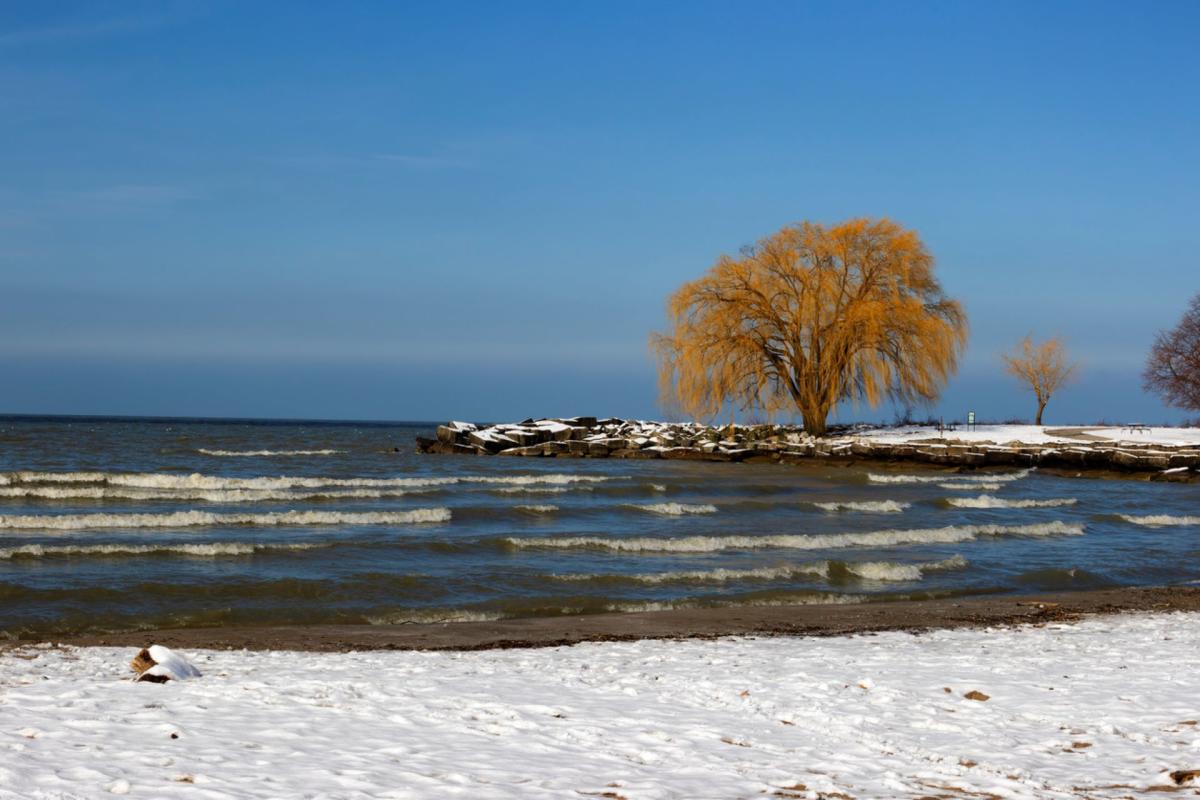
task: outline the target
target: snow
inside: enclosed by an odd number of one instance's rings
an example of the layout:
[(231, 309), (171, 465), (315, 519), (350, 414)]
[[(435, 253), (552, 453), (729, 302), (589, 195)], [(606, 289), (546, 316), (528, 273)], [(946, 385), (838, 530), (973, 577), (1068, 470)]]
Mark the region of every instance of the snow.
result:
[(201, 672), (182, 655), (162, 645), (152, 645), (147, 649), (150, 657), (154, 664), (143, 673), (143, 678), (147, 675), (162, 677), (177, 680), (186, 680), (201, 677)]
[(340, 654), (189, 652), (205, 673), (200, 679), (154, 685), (129, 681), (129, 649), (28, 648), (0, 655), (0, 798), (94, 797), (109, 792), (145, 797), (629, 798), (849, 797), (994, 796), (1009, 798), (1128, 797), (1171, 784), (1170, 771), (1200, 768), (1196, 659), (1200, 646), (1200, 614), (1106, 616), (1071, 625), (828, 638), (735, 639), (584, 644), (576, 647), (463, 653), (377, 652)]
[[(944, 439), (948, 442), (1014, 444), (1079, 444), (1083, 442), (1103, 443), (1148, 444), (1176, 446), (1200, 446), (1200, 428), (1151, 427), (1147, 431), (1135, 433), (1128, 428), (1061, 425), (1045, 426), (1023, 425), (980, 425), (968, 430), (965, 425), (959, 425), (957, 430), (938, 431), (937, 427), (923, 426), (902, 426), (860, 430), (847, 437), (851, 439), (864, 439), (885, 444), (899, 444), (931, 439)], [(1065, 436), (1058, 432), (1065, 431), (1078, 432), (1079, 436)]]

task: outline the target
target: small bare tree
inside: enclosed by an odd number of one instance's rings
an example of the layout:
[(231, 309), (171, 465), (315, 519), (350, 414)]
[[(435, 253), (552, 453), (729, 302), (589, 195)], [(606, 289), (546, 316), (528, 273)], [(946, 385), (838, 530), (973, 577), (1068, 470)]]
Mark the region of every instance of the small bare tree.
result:
[(1161, 331), (1157, 336), (1148, 359), (1143, 375), (1144, 389), (1160, 394), (1167, 404), (1183, 409), (1200, 410), (1200, 294), (1193, 298), (1178, 325), (1169, 331)]
[(1068, 363), (1065, 348), (1060, 338), (1056, 337), (1041, 343), (1035, 343), (1031, 336), (1026, 336), (1012, 353), (1002, 355), (1008, 373), (1033, 390), (1038, 402), (1035, 424), (1040, 426), (1045, 407), (1053, 394), (1074, 375), (1077, 365)]

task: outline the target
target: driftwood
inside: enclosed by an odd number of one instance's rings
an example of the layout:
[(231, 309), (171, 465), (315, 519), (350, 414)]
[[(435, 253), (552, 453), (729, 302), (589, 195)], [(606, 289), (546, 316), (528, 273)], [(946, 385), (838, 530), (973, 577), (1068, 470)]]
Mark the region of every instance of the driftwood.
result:
[(139, 651), (130, 662), (130, 667), (137, 675), (134, 681), (143, 682), (164, 683), (170, 680), (181, 680), (200, 677), (201, 673), (187, 659), (168, 648), (158, 645), (152, 645)]

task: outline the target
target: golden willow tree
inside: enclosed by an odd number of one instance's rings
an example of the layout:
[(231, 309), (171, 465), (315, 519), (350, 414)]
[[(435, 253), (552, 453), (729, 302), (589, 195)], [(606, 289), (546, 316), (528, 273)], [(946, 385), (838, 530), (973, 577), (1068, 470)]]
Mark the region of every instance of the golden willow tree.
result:
[(800, 412), (806, 432), (824, 434), (830, 413), (840, 401), (865, 402), (873, 407), (886, 398), (907, 405), (935, 400), (953, 371), (966, 340), (967, 322), (960, 304), (945, 296), (934, 274), (934, 260), (916, 233), (886, 219), (855, 219), (831, 226), (806, 222), (789, 226), (745, 249), (739, 257), (722, 256), (706, 275), (683, 286), (668, 299), (669, 330), (650, 338), (659, 360), (659, 376), (664, 402), (698, 419), (711, 418), (727, 407), (775, 413)]

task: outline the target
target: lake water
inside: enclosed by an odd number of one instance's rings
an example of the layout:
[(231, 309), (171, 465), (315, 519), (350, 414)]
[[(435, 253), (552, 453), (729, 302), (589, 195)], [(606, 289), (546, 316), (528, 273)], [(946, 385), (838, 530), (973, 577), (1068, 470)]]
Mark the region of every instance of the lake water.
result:
[(1015, 470), (961, 474), (868, 466), (736, 464), (673, 461), (492, 458), (415, 455), (413, 437), (433, 434), (433, 424), (394, 424), (0, 418), (0, 635), (20, 637), (151, 627), (267, 623), (394, 623), (587, 613), (727, 604), (802, 604), (1185, 583), (1200, 580), (1200, 485), (1067, 478)]

